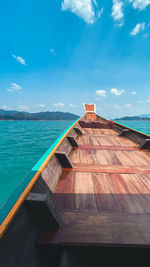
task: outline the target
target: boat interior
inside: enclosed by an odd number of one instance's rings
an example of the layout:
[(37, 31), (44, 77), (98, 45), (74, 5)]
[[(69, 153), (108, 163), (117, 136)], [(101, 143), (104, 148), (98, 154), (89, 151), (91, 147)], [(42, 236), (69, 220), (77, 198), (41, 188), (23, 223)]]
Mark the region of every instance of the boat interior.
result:
[[(74, 248), (74, 253), (70, 252), (71, 257), (76, 264), (79, 253), (78, 246), (83, 253), (85, 267), (90, 261), (91, 257), (88, 257), (86, 248), (88, 247), (90, 255), (95, 252), (104, 254), (106, 247), (111, 255), (117, 255), (119, 247), (121, 252), (125, 257), (125, 253), (131, 254), (130, 248), (132, 248), (132, 257), (135, 257), (134, 248), (149, 248), (150, 240), (150, 159), (148, 150), (139, 148), (139, 144), (120, 134), (110, 123), (98, 116), (93, 112), (87, 112), (84, 117), (79, 123), (82, 134), (80, 134), (75, 138), (78, 146), (73, 148), (70, 153), (68, 158), (72, 165), (72, 168), (64, 167), (54, 192), (53, 199), (55, 206), (63, 220), (62, 225), (56, 232), (52, 231), (42, 232), (39, 236), (38, 243), (46, 246), (57, 245), (64, 248), (69, 248), (70, 246)], [(100, 262), (94, 253), (95, 266), (99, 266)], [(101, 256), (104, 266), (107, 266), (106, 262)], [(120, 264), (115, 258), (115, 264)]]

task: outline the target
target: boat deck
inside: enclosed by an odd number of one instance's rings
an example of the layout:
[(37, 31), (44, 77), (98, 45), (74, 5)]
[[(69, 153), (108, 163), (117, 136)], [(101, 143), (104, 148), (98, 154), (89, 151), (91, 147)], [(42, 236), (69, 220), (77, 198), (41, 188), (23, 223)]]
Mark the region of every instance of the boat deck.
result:
[(109, 129), (94, 129), (87, 128), (82, 129), (83, 135), (78, 136), (77, 140), (79, 147), (72, 150), (69, 158), (73, 165), (73, 169), (64, 169), (54, 194), (54, 202), (57, 209), (61, 214), (63, 219), (63, 224), (61, 228), (54, 233), (51, 232), (43, 234), (40, 238), (40, 242), (51, 244), (83, 244), (110, 245), (146, 246), (150, 246), (150, 157), (145, 151), (138, 148), (138, 145), (125, 137), (119, 137), (116, 131)]

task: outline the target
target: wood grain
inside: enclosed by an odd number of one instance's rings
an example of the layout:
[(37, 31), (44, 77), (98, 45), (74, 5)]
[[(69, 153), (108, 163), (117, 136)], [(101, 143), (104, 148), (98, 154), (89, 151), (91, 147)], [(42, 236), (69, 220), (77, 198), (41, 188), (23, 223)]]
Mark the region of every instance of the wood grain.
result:
[(127, 214), (117, 214), (107, 213), (103, 214), (87, 213), (61, 213), (64, 223), (61, 228), (54, 232), (54, 231), (45, 232), (40, 234), (37, 243), (40, 244), (50, 245), (53, 244), (64, 247), (69, 245), (82, 246), (88, 245), (93, 246), (128, 246), (133, 247), (137, 246), (142, 247), (150, 247), (150, 215), (143, 215)]
[(126, 165), (122, 166), (123, 165), (112, 165), (100, 164), (102, 165), (96, 164), (74, 164), (74, 168), (71, 169), (67, 168), (62, 170), (65, 172), (81, 172), (98, 173), (114, 173), (118, 174), (124, 173), (129, 174), (136, 173), (143, 174), (149, 174), (150, 172), (150, 167), (148, 166), (135, 166), (135, 167), (131, 165), (130, 166)]
[(73, 165), (73, 169), (63, 169), (63, 175), (59, 182), (55, 192), (54, 201), (58, 210), (62, 211), (87, 212), (108, 213), (108, 212), (121, 214), (122, 213), (126, 214), (130, 213), (137, 214), (145, 214), (150, 213), (150, 158), (148, 154), (141, 150), (131, 141), (123, 137), (118, 137), (113, 130), (103, 129), (89, 129), (83, 128), (83, 135), (77, 138), (80, 142), (80, 146), (71, 152), (69, 157)]
[(93, 185), (92, 176), (90, 173), (82, 173), (78, 172), (75, 176), (75, 196), (76, 206), (76, 210), (85, 211), (97, 211), (96, 203), (94, 193), (94, 189)]

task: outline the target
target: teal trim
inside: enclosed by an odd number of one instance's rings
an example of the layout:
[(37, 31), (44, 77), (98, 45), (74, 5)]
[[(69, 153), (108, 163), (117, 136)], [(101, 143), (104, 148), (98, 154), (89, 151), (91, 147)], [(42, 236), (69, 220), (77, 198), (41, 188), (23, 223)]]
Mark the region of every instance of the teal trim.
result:
[(127, 128), (133, 130), (131, 131), (137, 132), (148, 137), (150, 137), (150, 135), (146, 134), (143, 132), (129, 127), (123, 124), (117, 123), (119, 122), (114, 121), (115, 123), (119, 125)]
[(52, 145), (46, 152), (42, 157), (31, 170), (28, 174), (28, 175), (24, 177), (24, 178), (13, 193), (7, 200), (0, 209), (0, 224), (2, 223), (14, 205), (20, 196), (28, 185), (32, 179), (43, 163), (55, 147), (61, 139), (79, 119), (77, 119), (63, 132), (60, 136)]

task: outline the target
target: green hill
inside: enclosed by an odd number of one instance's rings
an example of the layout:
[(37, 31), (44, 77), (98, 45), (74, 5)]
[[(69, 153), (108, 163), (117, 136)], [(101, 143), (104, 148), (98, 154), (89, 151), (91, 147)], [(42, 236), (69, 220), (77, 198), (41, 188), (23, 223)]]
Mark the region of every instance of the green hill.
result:
[(150, 118), (148, 117), (133, 116), (124, 116), (126, 117), (119, 118), (115, 118), (114, 121), (118, 121), (125, 120), (125, 121), (127, 120), (130, 121), (128, 120), (137, 121), (150, 121)]
[(79, 116), (72, 113), (64, 112), (58, 112), (60, 111), (54, 112), (49, 112), (51, 111), (35, 113), (22, 112), (11, 110), (13, 111), (8, 111), (0, 109), (0, 120), (75, 120), (80, 117)]

